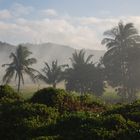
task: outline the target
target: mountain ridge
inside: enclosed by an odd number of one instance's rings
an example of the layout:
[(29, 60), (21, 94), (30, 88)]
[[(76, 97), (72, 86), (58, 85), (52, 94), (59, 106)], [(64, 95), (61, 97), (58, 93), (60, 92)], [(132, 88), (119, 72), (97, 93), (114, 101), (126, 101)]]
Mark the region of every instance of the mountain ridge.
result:
[[(76, 50), (80, 51), (78, 50), (80, 49), (75, 49), (67, 45), (63, 45), (49, 42), (45, 43), (39, 44), (26, 43), (22, 43), (23, 46), (27, 46), (32, 53), (33, 53), (32, 56), (39, 60), (37, 61), (40, 63), (45, 61), (50, 62), (55, 59), (58, 59), (58, 62), (62, 64), (62, 63), (66, 63), (70, 64), (69, 59), (72, 55), (72, 53)], [(15, 51), (16, 47), (15, 45), (12, 45), (8, 43), (4, 42), (0, 42), (0, 58), (6, 56), (4, 57), (8, 57), (10, 54), (10, 53)], [(86, 51), (86, 55), (92, 54), (93, 56), (93, 61), (95, 62), (99, 61), (100, 57), (104, 55), (105, 51), (106, 50), (100, 50), (84, 49)], [(7, 58), (4, 59), (7, 60)]]

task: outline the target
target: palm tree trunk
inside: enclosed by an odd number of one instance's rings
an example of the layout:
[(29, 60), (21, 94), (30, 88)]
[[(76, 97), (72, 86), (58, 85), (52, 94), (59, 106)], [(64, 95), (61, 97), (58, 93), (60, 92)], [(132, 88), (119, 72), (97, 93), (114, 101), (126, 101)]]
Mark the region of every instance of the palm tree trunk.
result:
[(18, 81), (18, 87), (17, 92), (19, 93), (20, 92), (20, 88), (21, 78), (19, 74)]
[(56, 88), (56, 83), (53, 83), (53, 88)]

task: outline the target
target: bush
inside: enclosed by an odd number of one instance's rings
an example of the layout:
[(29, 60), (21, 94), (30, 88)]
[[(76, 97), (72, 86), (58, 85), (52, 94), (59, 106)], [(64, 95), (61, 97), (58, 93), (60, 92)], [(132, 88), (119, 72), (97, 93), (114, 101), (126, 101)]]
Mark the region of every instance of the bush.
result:
[(52, 131), (54, 136), (55, 134), (60, 135), (63, 139), (64, 140), (86, 140), (84, 139), (92, 140), (94, 136), (95, 140), (96, 138), (96, 134), (91, 132), (92, 130), (97, 129), (100, 125), (101, 123), (100, 118), (96, 117), (96, 114), (94, 114), (86, 112), (76, 112), (78, 113), (74, 113), (62, 116), (57, 122), (55, 126), (53, 127), (54, 129)]
[(0, 99), (2, 99), (4, 97), (8, 98), (19, 99), (20, 97), (14, 90), (13, 88), (8, 85), (0, 85)]
[(68, 93), (64, 90), (60, 89), (48, 88), (44, 88), (35, 93), (33, 97), (31, 98), (31, 102), (35, 103), (39, 103), (44, 104), (50, 107), (54, 107), (56, 108), (62, 113), (66, 111), (71, 112), (79, 111), (83, 110), (84, 111), (101, 112), (105, 110), (105, 108), (103, 104), (98, 100), (94, 100), (96, 99), (91, 95), (84, 95), (80, 96), (70, 93)]
[(83, 140), (87, 139), (89, 140), (93, 140), (93, 138), (97, 140), (105, 140), (103, 139), (112, 140), (116, 140), (120, 139), (121, 140), (126, 139), (131, 140), (134, 138), (137, 140), (139, 140), (140, 135), (139, 130), (139, 125), (133, 121), (127, 120), (122, 116), (118, 114), (116, 114), (105, 116), (99, 115), (94, 113), (80, 112), (76, 112), (78, 113), (74, 113), (66, 115), (65, 115), (58, 120), (54, 126), (52, 130), (51, 128), (52, 135), (60, 135), (63, 139), (64, 140)]
[(116, 130), (120, 128), (124, 128), (123, 129), (127, 128), (125, 117), (124, 119), (123, 116), (119, 114), (114, 114), (112, 115), (106, 116), (103, 121), (103, 126), (106, 127), (106, 128), (111, 130), (116, 129)]
[(37, 131), (40, 129), (45, 126), (46, 127), (50, 125), (51, 124), (55, 123), (57, 118), (58, 118), (58, 114), (57, 110), (53, 109), (54, 108), (49, 108), (44, 105), (36, 104), (31, 104), (23, 102), (24, 101), (14, 100), (9, 98), (5, 98), (0, 101), (0, 138), (2, 139), (6, 139), (11, 140), (9, 139), (15, 140), (20, 139), (18, 140), (23, 140), (30, 139), (35, 136), (40, 136), (40, 131)]
[(87, 111), (98, 112), (102, 112), (106, 110), (105, 104), (104, 106), (103, 103), (100, 101), (102, 100), (98, 100), (100, 99), (90, 94), (86, 94), (84, 95), (79, 96), (81, 105), (84, 110)]
[(66, 94), (66, 92), (65, 91), (61, 89), (57, 89), (53, 88), (49, 87), (51, 88), (45, 88), (40, 90), (35, 93), (31, 99), (31, 100), (33, 103), (37, 103), (44, 104), (50, 107), (54, 107), (59, 108), (59, 105), (60, 107), (62, 102), (63, 104), (64, 97)]

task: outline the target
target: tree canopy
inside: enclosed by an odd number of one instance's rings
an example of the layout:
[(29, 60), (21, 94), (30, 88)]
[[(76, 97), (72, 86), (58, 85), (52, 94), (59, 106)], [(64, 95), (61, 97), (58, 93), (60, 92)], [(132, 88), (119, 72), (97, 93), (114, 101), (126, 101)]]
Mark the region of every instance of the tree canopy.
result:
[[(140, 37), (137, 30), (134, 26), (133, 23), (129, 23), (125, 24), (123, 22), (119, 22), (119, 24), (115, 27), (108, 31), (104, 32), (104, 34), (106, 37), (102, 40), (102, 44), (106, 46), (108, 50), (105, 54), (103, 58), (103, 65), (104, 63), (107, 79), (112, 86), (118, 87), (118, 91), (121, 96), (125, 98), (131, 98), (129, 99), (135, 98), (136, 89), (140, 86), (137, 82), (140, 80), (138, 74), (139, 76), (140, 64), (140, 45), (138, 44), (140, 40)], [(135, 84), (135, 85), (133, 84), (134, 82)]]

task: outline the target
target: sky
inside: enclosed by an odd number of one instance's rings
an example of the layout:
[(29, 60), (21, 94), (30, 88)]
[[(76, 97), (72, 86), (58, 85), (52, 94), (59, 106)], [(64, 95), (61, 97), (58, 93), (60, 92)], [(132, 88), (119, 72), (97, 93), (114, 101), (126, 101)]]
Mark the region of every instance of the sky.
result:
[(21, 43), (40, 43), (51, 42), (70, 46), (77, 49), (86, 48), (100, 50), (105, 49), (105, 46), (100, 45), (103, 38), (103, 32), (110, 29), (118, 24), (120, 20), (125, 23), (129, 22), (133, 22), (139, 31), (140, 29), (140, 0), (0, 0), (0, 41), (7, 42), (12, 44), (17, 45)]

